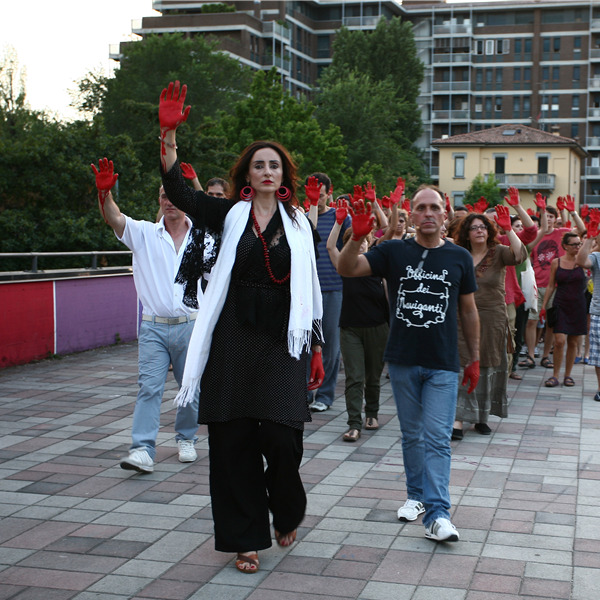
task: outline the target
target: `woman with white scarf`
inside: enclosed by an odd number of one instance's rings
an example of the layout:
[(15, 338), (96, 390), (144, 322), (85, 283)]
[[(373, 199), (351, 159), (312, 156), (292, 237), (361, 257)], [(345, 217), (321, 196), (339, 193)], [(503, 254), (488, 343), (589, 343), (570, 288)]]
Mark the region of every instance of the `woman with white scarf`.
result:
[(303, 455), (303, 423), (311, 420), (308, 404), (306, 376), (310, 350), (312, 354), (309, 388), (316, 389), (323, 381), (321, 354), (321, 295), (316, 271), (313, 232), (309, 221), (296, 207), (296, 168), (286, 149), (275, 142), (256, 141), (245, 149), (231, 170), (232, 192), (230, 199), (215, 198), (190, 188), (183, 179), (176, 152), (176, 129), (187, 117), (190, 107), (184, 108), (186, 87), (174, 82), (161, 94), (159, 110), (163, 186), (171, 202), (200, 224), (222, 233), (221, 248), (202, 301), (188, 350), (182, 386), (175, 402), (184, 405), (200, 393), (199, 422), (209, 426), (210, 483), (216, 550), (237, 553), (236, 568), (245, 573), (255, 573), (259, 566), (257, 551), (271, 546), (269, 511), (273, 514), (274, 537), (280, 546), (291, 546), (306, 509), (306, 495), (298, 472)]

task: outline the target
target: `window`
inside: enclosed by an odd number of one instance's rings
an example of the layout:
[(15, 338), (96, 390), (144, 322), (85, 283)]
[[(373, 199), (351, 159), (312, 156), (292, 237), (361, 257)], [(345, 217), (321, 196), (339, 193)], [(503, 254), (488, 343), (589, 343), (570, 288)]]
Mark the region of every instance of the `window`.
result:
[(580, 76), (581, 69), (579, 65), (574, 65), (573, 68), (573, 75), (572, 77), (573, 81), (579, 82), (580, 80), (581, 74)]
[(513, 117), (518, 118), (520, 117), (521, 103), (521, 98), (517, 96), (513, 97)]
[(560, 52), (561, 40), (561, 38), (560, 37), (556, 37), (554, 38), (553, 39), (553, 50), (556, 54), (556, 52)]
[(547, 53), (550, 52), (550, 42), (551, 42), (550, 38), (546, 37), (547, 38), (543, 38), (543, 52)]
[(496, 53), (499, 54), (509, 54), (510, 50), (510, 40), (508, 39), (498, 39), (500, 40), (496, 40)]
[(494, 157), (495, 169), (495, 174), (504, 174), (505, 172), (505, 164), (506, 156), (504, 155), (495, 155)]
[(542, 80), (544, 81), (548, 81), (550, 77), (550, 69), (548, 66), (544, 66), (542, 69)]
[(494, 50), (495, 43), (494, 45), (494, 40), (486, 40), (485, 43), (485, 54), (488, 55), (492, 55), (495, 53)]
[(484, 54), (484, 41), (482, 40), (475, 40), (473, 49), (473, 53), (480, 55)]
[(454, 178), (465, 178), (465, 161), (466, 155), (462, 154), (454, 154)]
[(523, 100), (523, 117), (529, 117), (531, 112), (531, 101), (530, 97), (524, 97)]
[(513, 70), (513, 80), (516, 82), (520, 82), (521, 80), (521, 68), (519, 67), (515, 67)]
[(559, 108), (559, 96), (557, 95), (553, 95), (551, 101), (551, 112), (552, 110), (551, 116), (556, 117), (558, 116)]
[(502, 98), (501, 96), (497, 96), (495, 99), (495, 111), (497, 112), (501, 112), (502, 110)]
[(476, 97), (475, 100), (475, 112), (478, 113), (482, 112), (483, 103), (481, 97)]
[(516, 55), (520, 55), (522, 51), (522, 39), (519, 38), (514, 40), (514, 51)]
[(495, 78), (496, 88), (497, 90), (501, 90), (503, 86), (502, 84), (503, 82), (503, 69), (499, 68), (497, 70), (496, 68)]
[(526, 38), (524, 44), (525, 53), (527, 54), (531, 54), (532, 50), (532, 39), (530, 38)]
[(580, 98), (578, 95), (574, 95), (572, 98), (571, 106), (573, 115), (574, 114), (578, 114), (580, 105)]
[(538, 168), (537, 173), (540, 174), (548, 174), (548, 168), (549, 156), (547, 155), (538, 155)]
[(577, 123), (573, 123), (571, 126), (571, 138), (577, 138), (579, 135), (579, 124)]
[(552, 69), (552, 79), (555, 81), (559, 80), (559, 75), (560, 67), (558, 66), (553, 66)]
[(579, 36), (573, 38), (573, 42), (574, 50), (575, 52), (579, 52), (581, 51), (582, 43), (582, 38)]
[(524, 82), (526, 82), (530, 83), (531, 81), (531, 68), (529, 67), (524, 67), (523, 70), (523, 78)]

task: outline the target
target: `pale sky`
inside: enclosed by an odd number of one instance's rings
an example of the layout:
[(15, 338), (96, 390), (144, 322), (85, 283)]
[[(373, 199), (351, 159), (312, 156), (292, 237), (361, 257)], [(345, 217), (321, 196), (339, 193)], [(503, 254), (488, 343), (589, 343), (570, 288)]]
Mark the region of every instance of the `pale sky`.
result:
[(0, 58), (4, 55), (5, 46), (12, 46), (17, 54), (19, 65), (25, 67), (27, 100), (32, 109), (48, 109), (64, 118), (75, 118), (78, 113), (69, 107), (71, 100), (67, 90), (76, 88), (75, 81), (81, 79), (90, 71), (101, 68), (108, 74), (116, 63), (109, 59), (109, 45), (136, 37), (131, 35), (131, 20), (158, 14), (152, 10), (152, 0), (23, 0), (17, 1), (1, 0), (0, 13)]

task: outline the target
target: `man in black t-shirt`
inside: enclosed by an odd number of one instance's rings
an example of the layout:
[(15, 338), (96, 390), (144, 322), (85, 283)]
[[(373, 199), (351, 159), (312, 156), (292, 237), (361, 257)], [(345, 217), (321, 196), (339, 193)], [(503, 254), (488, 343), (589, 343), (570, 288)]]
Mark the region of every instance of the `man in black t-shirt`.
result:
[(444, 199), (437, 189), (423, 185), (412, 199), (412, 221), (416, 230), (416, 238), (385, 241), (364, 255), (359, 254), (361, 240), (369, 230), (371, 218), (357, 203), (352, 225), (354, 233), (352, 240), (342, 250), (338, 264), (338, 272), (345, 277), (376, 275), (386, 278), (389, 287), (390, 309), (390, 331), (385, 357), (389, 364), (389, 372), (402, 433), (402, 443), (408, 500), (398, 511), (400, 521), (413, 521), (424, 512), (425, 537), (437, 541), (458, 541), (459, 534), (450, 520), (450, 504), (449, 487), (451, 455), (450, 441), (455, 412), (460, 367), (457, 346), (457, 310), (459, 314), (472, 361), (465, 369), (463, 383), (470, 382), (469, 393), (475, 388), (479, 377), (479, 320), (474, 298), (476, 284), (472, 258), (467, 251), (444, 240), (441, 233), (445, 217)]

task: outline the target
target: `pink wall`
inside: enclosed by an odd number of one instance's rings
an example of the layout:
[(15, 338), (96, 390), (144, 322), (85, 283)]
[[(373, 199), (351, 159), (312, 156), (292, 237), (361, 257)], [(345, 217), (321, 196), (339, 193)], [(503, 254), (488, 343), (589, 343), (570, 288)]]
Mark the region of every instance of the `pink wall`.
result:
[(139, 318), (139, 304), (131, 274), (112, 276), (94, 276), (50, 281), (10, 282), (0, 284), (0, 368), (25, 363), (46, 357), (50, 354), (65, 354), (113, 344), (117, 341), (130, 341), (137, 338)]

